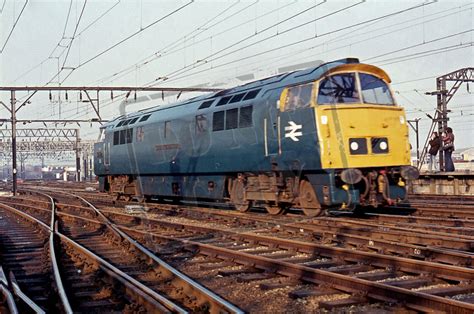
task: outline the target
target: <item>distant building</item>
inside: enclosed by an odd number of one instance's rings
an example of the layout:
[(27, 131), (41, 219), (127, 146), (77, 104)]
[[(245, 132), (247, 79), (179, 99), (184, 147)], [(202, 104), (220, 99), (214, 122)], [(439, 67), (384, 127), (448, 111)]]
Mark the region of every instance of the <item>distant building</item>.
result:
[(469, 147), (471, 148), (456, 149), (453, 153), (453, 159), (461, 161), (469, 162), (472, 161), (474, 162), (474, 147)]

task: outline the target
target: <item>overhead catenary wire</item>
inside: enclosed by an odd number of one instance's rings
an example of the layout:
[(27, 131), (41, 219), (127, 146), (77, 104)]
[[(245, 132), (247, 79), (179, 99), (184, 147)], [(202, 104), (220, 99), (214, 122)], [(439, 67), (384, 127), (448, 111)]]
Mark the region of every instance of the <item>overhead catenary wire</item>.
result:
[(66, 31), (69, 20), (70, 15), (72, 7), (73, 1), (74, 0), (70, 0), (70, 2), (66, 18), (65, 24), (63, 29), (62, 38), (66, 37), (65, 36)]
[[(52, 59), (52, 57), (57, 48), (60, 47), (61, 42), (64, 38), (64, 34), (63, 36), (56, 45), (52, 51), (49, 55), (49, 56), (44, 59), (39, 63), (29, 69), (21, 74), (12, 81), (12, 83), (14, 83), (26, 76), (35, 70), (40, 67), (45, 63)], [(117, 6), (120, 2), (120, 0), (117, 1), (117, 2), (107, 9), (97, 18), (92, 22), (82, 29), (76, 36), (81, 36), (84, 32), (101, 19), (108, 13)], [(58, 57), (62, 56), (62, 54), (61, 53)], [(63, 54), (64, 52), (66, 50), (63, 50)]]
[(80, 23), (85, 9), (87, 4), (87, 0), (84, 0), (84, 3), (80, 14), (75, 26), (73, 34), (68, 45), (67, 51), (66, 55), (63, 60), (62, 68), (64, 68), (65, 65), (67, 61), (71, 48), (76, 37), (76, 33), (78, 29)]
[(77, 37), (81, 36), (84, 32), (85, 32), (111, 11), (119, 4), (121, 0), (117, 0), (112, 6), (107, 9), (102, 13), (95, 19), (90, 23), (87, 25), (82, 29), (80, 31), (76, 36)]
[(62, 83), (67, 80), (74, 71), (82, 67), (115, 48), (134, 37), (144, 31), (160, 22), (169, 17), (175, 14), (188, 6), (194, 2), (194, 0), (193, 0), (181, 6), (169, 13), (163, 16), (135, 32), (127, 36), (109, 47), (76, 66), (62, 81)]
[[(310, 51), (319, 47), (324, 47), (332, 43), (338, 42), (347, 39), (347, 34), (351, 34), (351, 38), (357, 37), (366, 34), (371, 34), (379, 30), (394, 26), (404, 25), (411, 21), (418, 21), (419, 19), (417, 16), (416, 18), (405, 21), (402, 23), (398, 22), (394, 24), (373, 30), (368, 31), (360, 34), (352, 34), (356, 32), (361, 29), (365, 29), (365, 27), (357, 29), (353, 31), (335, 38), (313, 46), (296, 51), (292, 51), (288, 53), (276, 58), (278, 60), (285, 60), (290, 56), (294, 57), (303, 53), (306, 53)], [(325, 53), (342, 49), (353, 46), (357, 44), (363, 43), (371, 40), (391, 34), (423, 24), (424, 22), (417, 23), (392, 30), (391, 31), (376, 35), (367, 38), (329, 49), (325, 49)], [(458, 12), (450, 13), (432, 19), (425, 22), (429, 22), (434, 21), (439, 22), (440, 19), (448, 17), (457, 14), (462, 11), (459, 11)], [(454, 10), (452, 9), (448, 10), (445, 10), (428, 15), (431, 16)], [(298, 60), (302, 61), (306, 60), (304, 59), (299, 58)], [(453, 9), (460, 9), (460, 6)], [(312, 60), (315, 56), (310, 56)], [(463, 11), (471, 9), (471, 8), (463, 10)]]
[[(66, 54), (63, 60), (62, 65), (63, 66), (59, 67), (57, 73), (45, 84), (47, 85), (57, 78), (59, 78), (59, 76), (62, 72), (64, 69), (66, 63), (76, 35), (77, 30), (83, 15), (85, 8), (87, 4), (87, 0), (84, 0), (84, 1), (81, 12), (75, 26), (73, 33), (67, 46), (67, 49), (62, 51), (66, 51)], [(62, 55), (62, 53), (61, 53), (59, 57), (58, 58)], [(66, 22), (67, 24), (67, 19)], [(63, 37), (64, 39), (64, 34)], [(60, 41), (61, 42), (62, 38)], [(58, 61), (59, 63), (59, 58)]]
[[(164, 56), (169, 55), (187, 48), (193, 45), (196, 45), (206, 40), (206, 39), (195, 41), (191, 45), (186, 45), (185, 42), (186, 36), (190, 36), (191, 34), (195, 37), (209, 30), (223, 22), (228, 22), (232, 18), (243, 12), (254, 5), (258, 3), (258, 0), (233, 13), (229, 16), (223, 18), (207, 27), (196, 34), (192, 34), (204, 25), (204, 26), (221, 16), (222, 13), (226, 12), (230, 9), (234, 7), (239, 1), (233, 3), (228, 7), (223, 10), (218, 14), (211, 18), (205, 23), (186, 35), (181, 37), (167, 45), (150, 55), (131, 65), (113, 74), (97, 80), (97, 82), (103, 82), (115, 78), (120, 77), (134, 71), (138, 67), (150, 64), (153, 61)], [(179, 44), (184, 42), (184, 46), (179, 46)], [(169, 48), (172, 51), (167, 51)], [(219, 33), (215, 35), (216, 37)], [(181, 48), (175, 48), (176, 47), (180, 47)], [(286, 6), (290, 4), (286, 4)], [(242, 23), (239, 25), (243, 25)], [(176, 50), (172, 50), (173, 48)]]
[(22, 8), (13, 25), (2, 47), (0, 50), (0, 55), (4, 51), (17, 25), (17, 24), (21, 17), (29, 1), (30, 0), (26, 0)]
[(381, 54), (364, 59), (364, 61), (370, 61), (374, 59), (377, 59), (383, 56), (385, 56), (399, 52), (407, 50), (435, 42), (443, 40), (457, 36), (468, 33), (472, 32), (474, 29), (470, 29), (451, 34), (437, 38), (427, 41), (425, 40), (421, 43), (416, 44), (401, 48)]
[[(337, 33), (359, 26), (370, 23), (377, 20), (384, 19), (398, 15), (421, 7), (435, 3), (436, 2), (428, 2), (397, 11), (374, 18), (359, 22), (320, 34), (316, 36), (312, 35), (306, 38), (292, 42), (273, 48), (257, 53), (239, 58), (220, 64), (211, 66), (213, 70), (214, 69), (227, 65), (259, 56), (290, 47), (306, 42)], [(178, 80), (182, 78), (189, 78), (190, 76), (209, 71), (206, 69), (192, 73), (186, 73), (193, 69), (186, 69), (188, 70), (181, 73), (178, 73), (183, 75), (173, 77), (171, 73), (165, 75), (169, 79), (165, 82), (170, 82)], [(153, 86), (159, 84), (157, 80), (146, 83), (149, 85)], [(240, 50), (236, 50), (235, 52), (240, 52)], [(275, 35), (271, 35), (272, 37)]]
[[(217, 51), (213, 52), (200, 60), (198, 60), (191, 64), (182, 68), (167, 74), (163, 77), (170, 77), (173, 75), (177, 75), (183, 72), (187, 72), (187, 70), (202, 66), (202, 65), (215, 60), (242, 50), (249, 47), (262, 42), (267, 39), (273, 38), (282, 34), (283, 32), (272, 35), (265, 38), (259, 41), (232, 51), (227, 53), (222, 56), (216, 56), (221, 53), (229, 49), (237, 46), (242, 43), (274, 28), (281, 24), (297, 17), (325, 3), (324, 1), (311, 6), (296, 13), (284, 19), (264, 28), (261, 30), (256, 31), (252, 34), (236, 41), (229, 45)], [(363, 3), (363, 0), (354, 5), (351, 5), (345, 8), (349, 8)], [(290, 29), (293, 30), (304, 26), (301, 24)], [(208, 58), (214, 57), (213, 59), (208, 60)], [(303, 24), (306, 25), (310, 23), (308, 22)], [(285, 33), (289, 31), (287, 30)]]
[[(429, 2), (431, 3), (426, 3), (412, 7), (402, 10), (394, 12), (375, 18), (361, 22), (332, 31), (326, 33), (319, 36), (318, 37), (331, 34), (335, 32), (339, 32), (343, 30), (349, 29), (353, 27), (363, 25), (366, 23), (373, 22), (373, 21), (393, 16), (412, 10), (421, 6), (426, 5), (433, 3), (434, 2)], [(238, 59), (230, 62), (231, 63), (237, 62), (242, 60), (242, 59)], [(280, 49), (283, 47), (281, 46), (270, 50)], [(289, 45), (294, 45), (302, 41), (297, 41), (299, 42), (292, 43)], [(312, 37), (308, 39), (303, 40), (305, 41), (310, 39), (314, 39), (314, 37)], [(247, 59), (249, 57), (244, 57), (243, 59)], [(102, 109), (104, 106), (104, 104), (102, 104)], [(264, 52), (264, 53), (268, 52), (268, 50)], [(215, 68), (219, 66), (214, 66), (214, 68)], [(205, 72), (206, 70), (202, 71), (200, 72)], [(114, 102), (110, 102), (111, 105)], [(173, 79), (176, 80), (177, 78)]]
[(472, 47), (474, 42), (466, 42), (468, 43), (463, 43), (431, 49), (420, 52), (405, 55), (384, 60), (377, 62), (373, 63), (382, 66), (387, 65), (395, 63), (402, 62), (428, 56), (446, 52)]
[(0, 14), (2, 14), (5, 6), (6, 4), (6, 0), (3, 0), (3, 3), (0, 9)]

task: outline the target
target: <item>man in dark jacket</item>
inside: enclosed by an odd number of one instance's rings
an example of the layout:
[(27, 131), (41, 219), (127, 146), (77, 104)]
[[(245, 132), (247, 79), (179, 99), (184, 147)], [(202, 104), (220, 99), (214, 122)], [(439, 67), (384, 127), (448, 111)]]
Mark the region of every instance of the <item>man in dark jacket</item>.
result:
[(432, 171), (433, 165), (434, 163), (434, 170), (438, 172), (438, 166), (436, 161), (436, 157), (439, 150), (441, 146), (441, 140), (437, 132), (433, 132), (431, 136), (431, 138), (429, 142), (430, 147), (429, 152), (429, 171)]

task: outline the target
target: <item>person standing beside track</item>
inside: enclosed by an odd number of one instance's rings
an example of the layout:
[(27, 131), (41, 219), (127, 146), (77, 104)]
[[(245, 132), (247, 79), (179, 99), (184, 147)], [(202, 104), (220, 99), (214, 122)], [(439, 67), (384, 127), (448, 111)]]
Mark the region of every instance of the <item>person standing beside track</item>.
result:
[(443, 144), (443, 148), (445, 159), (445, 170), (446, 172), (450, 172), (455, 171), (454, 164), (452, 158), (452, 154), (454, 150), (454, 136), (452, 128), (448, 127), (449, 128), (446, 128), (445, 136), (442, 137)]
[(431, 140), (429, 142), (430, 147), (429, 152), (429, 171), (432, 171), (434, 164), (434, 170), (437, 171), (439, 170), (436, 161), (436, 157), (441, 146), (441, 140), (437, 132), (433, 132), (431, 136)]

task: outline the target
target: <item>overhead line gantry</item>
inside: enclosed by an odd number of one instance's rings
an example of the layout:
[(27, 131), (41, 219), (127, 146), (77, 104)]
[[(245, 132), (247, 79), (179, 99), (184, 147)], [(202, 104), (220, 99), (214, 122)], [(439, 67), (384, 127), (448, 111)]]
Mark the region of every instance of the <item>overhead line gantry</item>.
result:
[[(0, 92), (4, 91), (10, 93), (10, 106), (1, 101), (0, 103), (10, 114), (10, 119), (1, 119), (0, 121), (11, 123), (11, 140), (12, 162), (12, 178), (13, 186), (12, 191), (15, 196), (17, 192), (17, 154), (16, 150), (17, 146), (16, 142), (17, 132), (16, 126), (17, 122), (22, 122), (26, 123), (33, 122), (55, 123), (76, 122), (90, 122), (101, 123), (106, 121), (101, 118), (100, 111), (100, 92), (110, 92), (112, 98), (114, 91), (128, 92), (126, 98), (133, 92), (139, 92), (137, 91), (148, 92), (157, 91), (162, 93), (167, 92), (214, 92), (222, 89), (194, 87), (183, 88), (177, 87), (154, 87), (132, 86), (111, 86), (107, 87), (103, 86), (0, 86)], [(63, 91), (67, 92), (78, 91), (85, 93), (86, 99), (82, 102), (87, 102), (91, 104), (97, 117), (89, 120), (60, 120), (49, 119), (41, 120), (18, 120), (16, 116), (18, 111), (23, 107), (28, 104), (36, 93), (41, 91)], [(17, 107), (16, 92), (26, 92), (30, 93), (26, 99)], [(92, 98), (92, 92), (95, 92), (95, 98)]]

